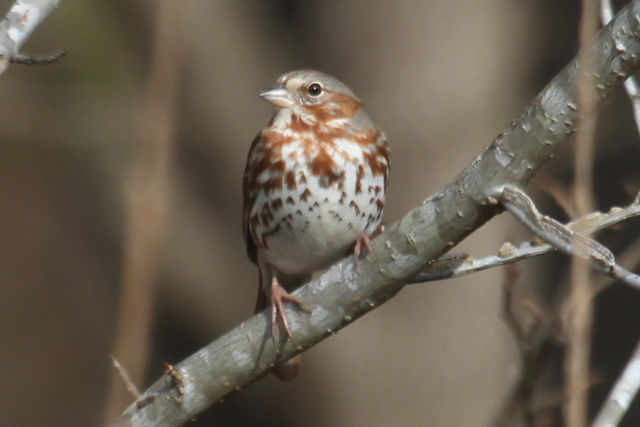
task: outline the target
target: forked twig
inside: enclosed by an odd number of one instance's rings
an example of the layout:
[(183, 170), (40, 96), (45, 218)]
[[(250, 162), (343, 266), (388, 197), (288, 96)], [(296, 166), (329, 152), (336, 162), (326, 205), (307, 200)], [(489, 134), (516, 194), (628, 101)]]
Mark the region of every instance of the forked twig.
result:
[(564, 253), (590, 261), (593, 267), (607, 275), (623, 282), (635, 288), (640, 289), (640, 277), (617, 264), (614, 256), (609, 249), (579, 231), (574, 230), (545, 215), (540, 214), (531, 199), (521, 190), (516, 187), (507, 185), (503, 187), (500, 197), (503, 206), (520, 222), (537, 236), (557, 249)]
[[(502, 245), (495, 255), (478, 258), (465, 254), (456, 254), (446, 255), (421, 270), (413, 279), (411, 283), (415, 284), (438, 280), (461, 277), (462, 276), (538, 256), (557, 250), (557, 248), (536, 238), (535, 239), (523, 242), (517, 245), (507, 242)], [(640, 216), (640, 196), (636, 198), (632, 203), (625, 207), (613, 207), (607, 213), (595, 212), (563, 225), (572, 231), (588, 235), (603, 230), (628, 219)]]

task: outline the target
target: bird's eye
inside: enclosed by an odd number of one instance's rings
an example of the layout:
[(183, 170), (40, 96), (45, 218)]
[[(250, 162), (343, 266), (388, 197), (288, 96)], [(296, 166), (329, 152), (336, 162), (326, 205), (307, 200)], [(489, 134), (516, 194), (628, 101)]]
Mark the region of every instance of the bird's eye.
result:
[(316, 97), (319, 96), (322, 92), (322, 86), (318, 83), (312, 83), (312, 84), (308, 86), (307, 90), (310, 96)]

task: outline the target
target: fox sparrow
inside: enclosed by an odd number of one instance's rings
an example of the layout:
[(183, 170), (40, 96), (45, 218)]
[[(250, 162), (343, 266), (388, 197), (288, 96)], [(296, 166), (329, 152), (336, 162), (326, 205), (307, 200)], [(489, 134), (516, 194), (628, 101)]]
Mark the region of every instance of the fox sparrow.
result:
[(275, 114), (267, 126), (256, 137), (250, 147), (243, 182), (243, 229), (249, 258), (259, 266), (260, 280), (256, 313), (270, 304), (272, 333), (277, 333), (279, 319), (284, 333), (291, 339), (291, 333), (282, 302), (291, 302), (306, 310), (303, 303), (287, 293), (308, 280), (310, 274), (326, 267), (338, 259), (352, 252), (356, 260), (380, 226), (389, 171), (389, 150), (385, 135), (375, 124), (364, 109), (362, 103), (346, 85), (333, 77), (314, 70), (288, 72), (279, 78), (274, 88), (259, 95), (277, 108)]

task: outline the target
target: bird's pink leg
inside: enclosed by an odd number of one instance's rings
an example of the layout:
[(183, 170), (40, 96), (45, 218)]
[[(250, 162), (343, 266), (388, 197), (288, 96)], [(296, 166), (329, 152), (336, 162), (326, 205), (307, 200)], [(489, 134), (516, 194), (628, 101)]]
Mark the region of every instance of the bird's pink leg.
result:
[(371, 239), (366, 234), (359, 236), (356, 240), (353, 250), (353, 254), (355, 258), (356, 265), (358, 264), (360, 255), (363, 253), (363, 249), (370, 250), (371, 246)]
[(371, 248), (371, 239), (376, 237), (383, 232), (385, 227), (382, 223), (369, 237), (365, 234), (358, 237), (355, 242), (353, 249), (353, 253), (355, 260), (356, 267), (358, 267), (359, 257), (364, 252), (363, 249), (367, 249), (367, 253)]
[(271, 325), (274, 338), (279, 330), (278, 317), (282, 324), (282, 327), (288, 339), (291, 339), (292, 337), (288, 322), (285, 314), (283, 302), (290, 302), (295, 304), (303, 310), (308, 312), (310, 311), (304, 303), (291, 295), (280, 285), (275, 277), (273, 277), (271, 283), (270, 291), (271, 307)]

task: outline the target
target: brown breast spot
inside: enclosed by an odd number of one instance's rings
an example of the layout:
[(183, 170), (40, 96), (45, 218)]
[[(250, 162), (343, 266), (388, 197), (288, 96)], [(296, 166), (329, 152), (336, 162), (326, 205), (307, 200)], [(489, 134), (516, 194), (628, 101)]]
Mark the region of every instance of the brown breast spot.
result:
[(338, 172), (336, 163), (332, 157), (324, 147), (322, 147), (310, 163), (309, 168), (312, 174), (313, 175), (319, 178), (320, 186), (325, 187), (329, 187), (336, 182), (344, 179), (344, 171)]
[(307, 187), (304, 192), (300, 195), (300, 200), (306, 202), (308, 201), (308, 198), (311, 194), (311, 192)]
[(364, 167), (360, 164), (358, 167), (357, 175), (356, 177), (355, 194), (360, 194), (362, 191), (362, 182), (361, 182), (364, 177), (365, 172)]
[(295, 177), (295, 172), (290, 170), (288, 171), (287, 171), (285, 175), (285, 179), (288, 191), (289, 190), (293, 190), (295, 191), (297, 187), (297, 185)]

